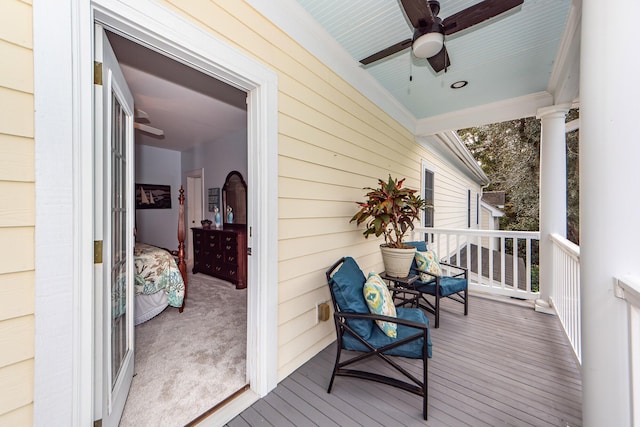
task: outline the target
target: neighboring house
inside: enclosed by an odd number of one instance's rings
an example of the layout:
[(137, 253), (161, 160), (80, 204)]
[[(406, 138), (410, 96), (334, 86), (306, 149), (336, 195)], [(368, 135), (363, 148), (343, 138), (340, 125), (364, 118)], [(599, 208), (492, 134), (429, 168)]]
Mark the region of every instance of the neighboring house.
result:
[[(107, 417), (102, 372), (93, 372), (101, 355), (96, 353), (95, 295), (100, 295), (101, 264), (93, 264), (94, 241), (103, 238), (93, 229), (102, 213), (94, 211), (94, 129), (94, 48), (94, 20), (247, 92), (249, 199), (252, 255), (249, 264), (249, 340), (251, 394), (246, 399), (264, 394), (335, 339), (332, 322), (316, 323), (315, 303), (329, 298), (324, 270), (341, 256), (353, 255), (365, 271), (383, 269), (377, 239), (365, 239), (349, 220), (366, 187), (389, 175), (407, 178), (407, 185), (425, 191), (424, 168), (433, 173), (434, 226), (470, 228), (474, 201), (487, 181), (451, 130), (497, 117), (488, 113), (512, 111), (510, 104), (453, 112), (421, 126), (402, 107), (389, 114), (387, 93), (372, 99), (259, 11), (257, 1), (85, 0), (3, 0), (0, 4), (0, 177), (0, 295), (4, 301), (0, 313), (0, 425), (91, 425), (94, 419)], [(637, 275), (638, 197), (629, 197), (629, 183), (636, 182), (640, 145), (633, 142), (638, 89), (627, 80), (640, 70), (633, 51), (640, 29), (630, 21), (640, 12), (635, 2), (610, 2), (603, 22), (600, 3), (573, 0), (572, 18), (578, 21), (563, 41), (562, 52), (584, 64), (577, 70), (554, 70), (548, 91), (535, 100), (543, 118), (542, 159), (541, 197), (551, 194), (562, 176), (547, 175), (549, 160), (560, 157), (553, 142), (564, 138), (564, 116), (556, 111), (557, 104), (575, 101), (557, 98), (559, 93), (580, 93), (582, 194), (599, 194), (597, 199), (585, 197), (581, 210), (582, 305), (584, 346), (584, 419), (596, 421), (615, 415), (628, 420), (629, 363), (615, 351), (628, 341), (626, 304), (612, 297), (612, 283), (619, 274)], [(554, 202), (541, 202), (541, 233), (546, 239), (566, 217), (547, 221)], [(625, 198), (627, 210), (606, 210)]]

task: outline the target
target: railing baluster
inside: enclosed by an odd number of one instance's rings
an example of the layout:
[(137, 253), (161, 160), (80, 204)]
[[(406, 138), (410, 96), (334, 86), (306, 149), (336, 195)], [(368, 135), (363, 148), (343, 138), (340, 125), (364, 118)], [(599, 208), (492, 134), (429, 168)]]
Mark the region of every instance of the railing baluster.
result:
[(494, 270), (493, 265), (494, 267), (494, 244), (495, 238), (490, 236), (489, 241), (489, 266), (488, 270), (489, 281), (489, 285), (493, 285), (494, 275)]
[(483, 274), (482, 254), (483, 250), (482, 241), (482, 236), (477, 236), (476, 240), (477, 254), (477, 279), (478, 283), (482, 284), (484, 275)]
[(525, 272), (526, 278), (526, 293), (530, 293), (532, 289), (531, 276), (532, 271), (531, 266), (532, 249), (531, 251), (532, 240), (528, 237), (525, 242), (526, 246), (526, 274)]
[(512, 283), (514, 290), (520, 289), (519, 288), (518, 263), (518, 259), (519, 259), (518, 255), (519, 251), (518, 244), (518, 238), (514, 237), (513, 242), (512, 266)]
[(506, 284), (505, 270), (506, 258), (506, 238), (502, 237), (501, 238), (500, 242), (501, 250), (500, 248), (501, 258), (500, 266), (501, 268), (501, 285), (502, 289), (504, 289)]

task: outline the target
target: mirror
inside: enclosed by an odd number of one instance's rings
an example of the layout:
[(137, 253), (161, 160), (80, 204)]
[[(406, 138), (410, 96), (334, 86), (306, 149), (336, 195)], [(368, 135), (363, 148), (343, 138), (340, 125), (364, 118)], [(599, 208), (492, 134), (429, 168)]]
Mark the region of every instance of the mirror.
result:
[(247, 186), (240, 172), (236, 171), (232, 171), (227, 176), (223, 188), (223, 208), (221, 213), (223, 221), (225, 225), (246, 225), (247, 217)]

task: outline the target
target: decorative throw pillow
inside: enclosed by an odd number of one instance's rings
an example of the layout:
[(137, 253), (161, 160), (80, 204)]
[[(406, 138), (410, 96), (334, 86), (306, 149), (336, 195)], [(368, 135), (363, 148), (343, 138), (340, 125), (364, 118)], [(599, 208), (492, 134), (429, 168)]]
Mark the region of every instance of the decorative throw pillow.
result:
[(416, 264), (420, 273), (420, 277), (422, 281), (426, 281), (433, 280), (433, 276), (429, 274), (442, 275), (442, 272), (435, 251), (431, 250), (425, 251), (417, 251), (415, 254), (415, 258)]
[[(392, 317), (396, 317), (396, 311), (391, 294), (386, 284), (380, 276), (376, 272), (371, 272), (363, 288), (363, 295), (371, 313), (376, 314), (384, 315)], [(397, 324), (378, 320), (376, 320), (377, 326), (388, 336), (392, 338), (397, 338)]]

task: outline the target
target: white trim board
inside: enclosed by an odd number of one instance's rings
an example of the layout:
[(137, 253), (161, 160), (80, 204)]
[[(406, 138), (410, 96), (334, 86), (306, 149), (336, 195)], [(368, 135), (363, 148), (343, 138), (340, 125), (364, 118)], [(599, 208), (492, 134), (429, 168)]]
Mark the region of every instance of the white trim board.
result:
[(277, 340), (269, 339), (277, 328), (277, 74), (252, 58), (232, 48), (174, 12), (150, 0), (139, 0), (127, 3), (123, 0), (64, 0), (57, 2), (37, 2), (33, 5), (36, 126), (36, 270), (36, 331), (34, 410), (34, 425), (44, 425), (53, 419), (63, 425), (90, 425), (93, 421), (93, 291), (92, 287), (93, 255), (92, 215), (93, 157), (93, 120), (92, 83), (93, 61), (93, 23), (95, 18), (108, 27), (248, 92), (248, 176), (250, 212), (248, 222), (254, 231), (248, 241), (253, 254), (249, 260), (249, 277), (255, 277), (248, 289), (248, 324), (256, 326), (248, 331), (248, 366), (248, 374), (253, 392), (262, 397), (277, 385)]

